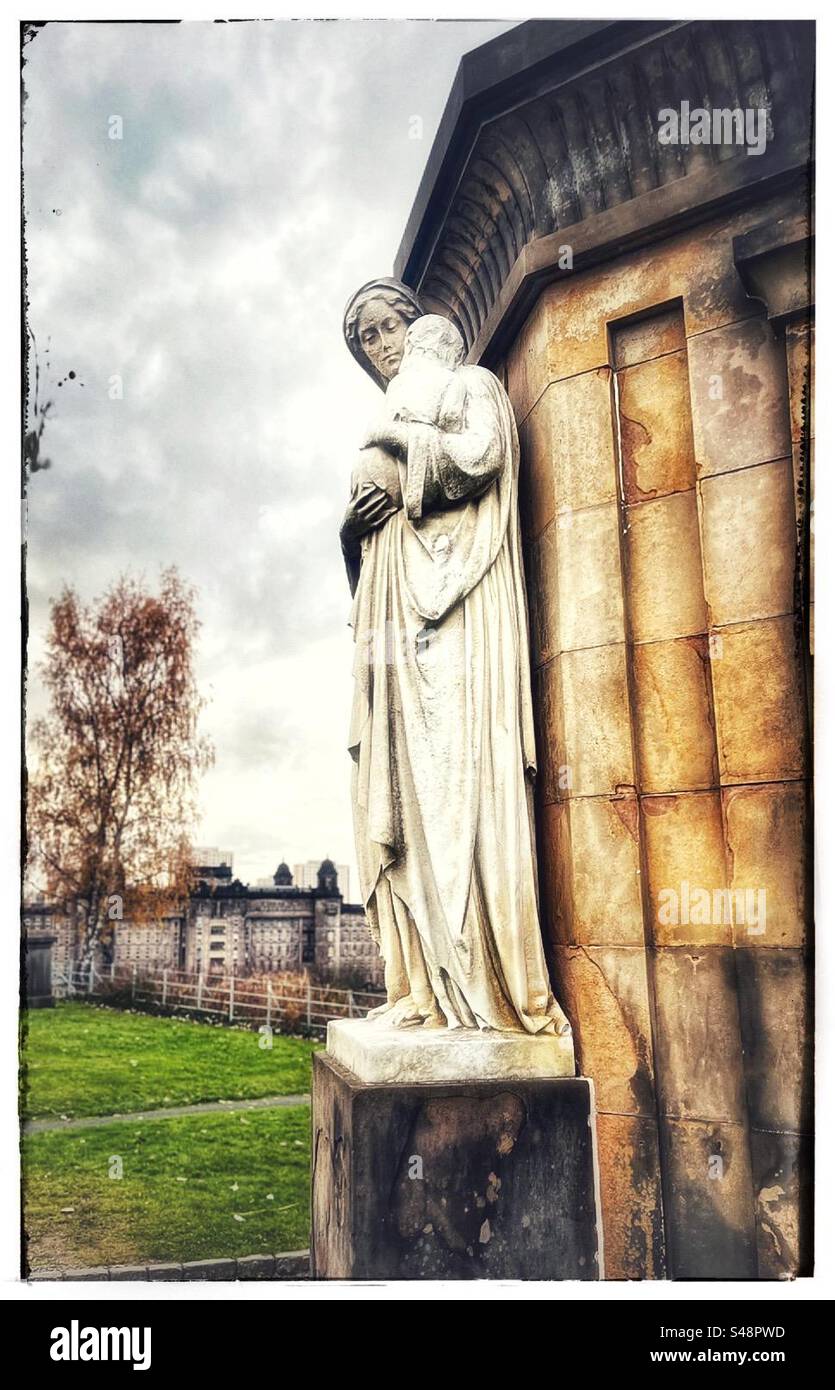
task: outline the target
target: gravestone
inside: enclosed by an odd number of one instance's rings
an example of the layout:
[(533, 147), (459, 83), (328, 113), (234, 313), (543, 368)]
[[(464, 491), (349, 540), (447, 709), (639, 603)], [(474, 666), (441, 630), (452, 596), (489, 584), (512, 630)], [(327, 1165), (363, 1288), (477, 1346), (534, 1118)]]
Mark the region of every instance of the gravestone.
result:
[(54, 935), (43, 933), (27, 934), (25, 941), (25, 979), (26, 1007), (31, 1008), (54, 1007), (52, 983), (52, 948), (57, 940)]

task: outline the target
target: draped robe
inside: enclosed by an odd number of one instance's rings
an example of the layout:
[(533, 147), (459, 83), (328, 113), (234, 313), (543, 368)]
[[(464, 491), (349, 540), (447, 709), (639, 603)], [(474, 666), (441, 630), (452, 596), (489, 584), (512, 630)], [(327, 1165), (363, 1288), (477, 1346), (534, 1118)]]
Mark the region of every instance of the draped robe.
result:
[(410, 422), (406, 458), (400, 465), (403, 507), (365, 538), (351, 621), (355, 639), (354, 692), (351, 721), (352, 795), (360, 885), (368, 919), (384, 959), (388, 1006), (411, 999), (421, 1019), (456, 1027), (554, 1033), (569, 1028), (549, 986), (539, 924), (532, 789), (535, 766), (526, 605), (517, 506), (519, 448), (512, 408), (499, 381), (482, 367), (464, 366), (456, 371), (456, 395), (465, 403), (456, 431)]

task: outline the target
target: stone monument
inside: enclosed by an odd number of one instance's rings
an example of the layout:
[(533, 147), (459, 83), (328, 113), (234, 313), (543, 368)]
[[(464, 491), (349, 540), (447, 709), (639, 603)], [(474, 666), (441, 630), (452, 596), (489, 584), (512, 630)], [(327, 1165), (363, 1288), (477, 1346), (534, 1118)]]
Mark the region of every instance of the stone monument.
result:
[(572, 1030), (550, 986), (540, 933), (533, 808), (534, 748), (526, 603), (517, 503), (519, 450), (513, 411), (499, 379), (481, 367), (463, 364), (464, 343), (451, 321), (424, 313), (415, 293), (399, 282), (381, 278), (362, 287), (347, 305), (344, 328), (348, 349), (386, 394), (359, 452), (340, 536), (353, 597), (354, 689), (350, 736), (355, 837), (363, 903), (385, 964), (386, 1002), (366, 1019), (330, 1023), (327, 1052), (314, 1058), (313, 1143), (313, 1272), (316, 1277), (599, 1278), (602, 1262), (596, 1212), (593, 1104), (590, 1081), (576, 1077)]

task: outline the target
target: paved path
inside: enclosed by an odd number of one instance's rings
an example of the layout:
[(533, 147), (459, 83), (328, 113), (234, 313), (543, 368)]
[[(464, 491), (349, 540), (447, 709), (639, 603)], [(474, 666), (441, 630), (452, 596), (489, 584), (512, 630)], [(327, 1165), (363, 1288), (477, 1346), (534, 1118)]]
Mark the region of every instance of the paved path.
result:
[(285, 1107), (309, 1104), (310, 1098), (309, 1094), (238, 1100), (224, 1100), (101, 1116), (81, 1117), (68, 1119), (52, 1118), (31, 1120), (24, 1123), (23, 1132), (29, 1134), (59, 1130), (78, 1130), (99, 1127), (116, 1121), (143, 1122), (194, 1115)]

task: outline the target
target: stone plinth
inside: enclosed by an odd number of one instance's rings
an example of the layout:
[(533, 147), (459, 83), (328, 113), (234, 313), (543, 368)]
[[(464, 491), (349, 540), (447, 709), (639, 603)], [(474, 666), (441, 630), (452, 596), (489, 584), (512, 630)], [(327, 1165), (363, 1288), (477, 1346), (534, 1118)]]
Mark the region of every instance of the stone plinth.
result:
[[(324, 1279), (598, 1279), (602, 1273), (602, 1244), (598, 1239), (593, 1097), (590, 1081), (572, 1076), (496, 1077), (453, 1082), (448, 1080), (368, 1084), (330, 1055), (313, 1056), (312, 1277)], [(334, 1044), (342, 1050), (353, 1044), (362, 1065), (385, 1072), (385, 1060), (374, 1063), (351, 1032), (340, 1027)]]
[(575, 1063), (573, 1039), (570, 1033), (562, 1036), (438, 1029), (388, 1027), (378, 1020), (338, 1020), (328, 1024), (327, 1051), (332, 1058), (361, 1081), (372, 1084), (418, 1084), (451, 1081), (481, 1081), (487, 1079), (521, 1079), (575, 1077)]

